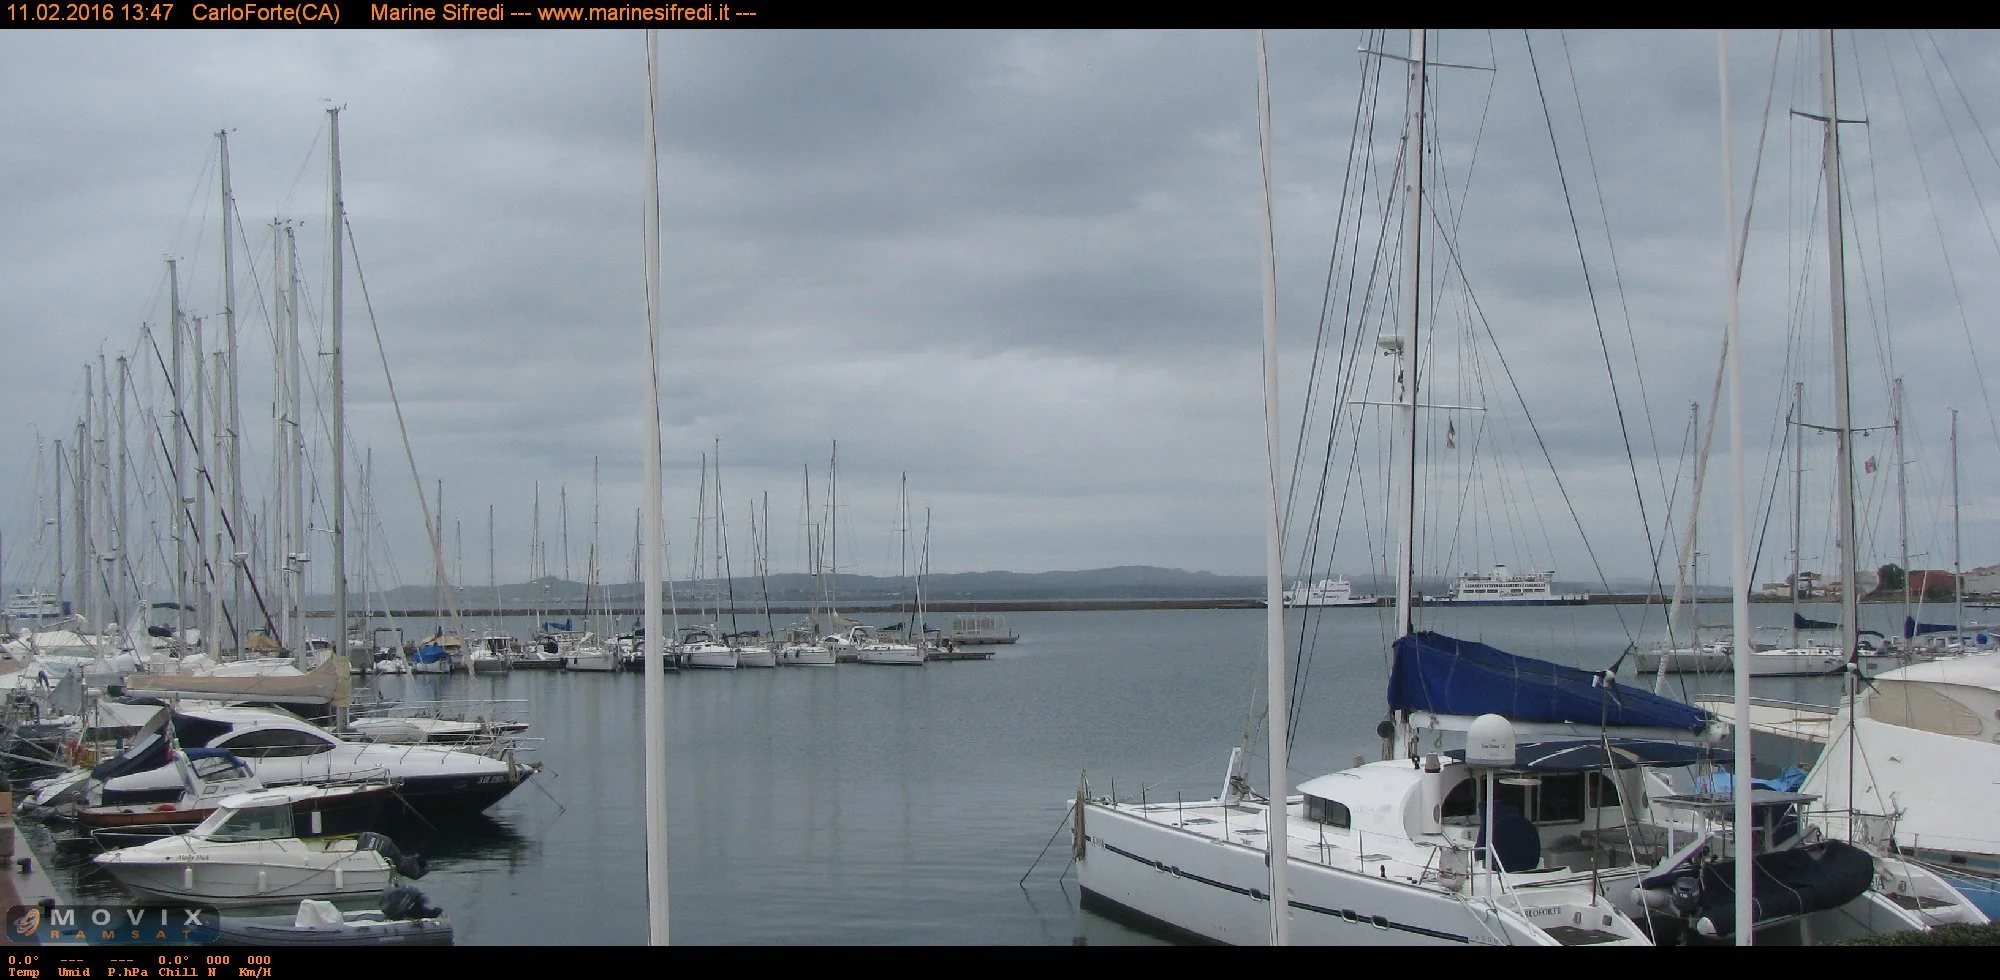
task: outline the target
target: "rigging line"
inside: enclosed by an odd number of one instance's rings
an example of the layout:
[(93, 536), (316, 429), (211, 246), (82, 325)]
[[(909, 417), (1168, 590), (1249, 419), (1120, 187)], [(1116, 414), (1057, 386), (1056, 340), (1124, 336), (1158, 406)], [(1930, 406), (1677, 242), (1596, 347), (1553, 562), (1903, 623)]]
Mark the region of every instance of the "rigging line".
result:
[[(216, 512), (229, 539), (232, 553), (244, 549), (244, 545), (230, 516), (228, 508), (220, 504), (221, 492), (209, 467), (201, 464), (201, 449), (196, 445), (196, 472), (212, 494), (216, 496)], [(164, 376), (169, 379), (167, 383), (170, 396), (174, 394), (174, 385), (163, 355), (150, 329), (144, 329), (142, 335), (153, 351)], [(269, 610), (255, 584), (255, 577), (246, 564), (243, 570), (245, 577), (250, 583), (260, 611), (265, 616), (267, 628), (271, 628)], [(212, 586), (219, 587), (220, 581), (212, 564), (205, 557), (202, 564), (209, 575)], [(232, 635), (238, 635), (234, 618), (226, 604), (220, 604)], [(199, 443), (194, 437), (186, 417), (179, 417), (180, 427), (192, 442)], [(169, 455), (164, 436), (156, 421), (154, 427), (160, 439), (162, 453)], [(190, 526), (195, 523), (191, 509), (185, 516)], [(171, 471), (171, 460), (167, 464)]]
[[(361, 263), (351, 222), (343, 212), (335, 217), (346, 228), (350, 253), (354, 257), (357, 282), (361, 289), (373, 336), (382, 362), (387, 387), (409, 469), (416, 487), (416, 495), (427, 530), (437, 580), (444, 589), (450, 620), (457, 635), (465, 635), (454, 590), (449, 587), (449, 580), (442, 557), (441, 530), (433, 527), (433, 519), (407, 432), (407, 428), (395, 387), (391, 370)], [(337, 624), (336, 630), (344, 636), (347, 624)], [(345, 494), (345, 488), (336, 487), (335, 492)]]
[[(1548, 467), (1554, 482), (1583, 544), (1586, 554), (1609, 592), (1608, 580), (1583, 525), (1575, 504), (1554, 463), (1551, 452), (1530, 411), (1517, 378), (1513, 374), (1491, 325), (1476, 297), (1468, 291), (1467, 296), (1477, 320), (1493, 349), (1510, 389), (1523, 410), (1523, 416)], [(1464, 279), (1462, 258), (1451, 241), (1442, 243), (1455, 271)], [(1622, 610), (1613, 605), (1621, 625), (1630, 639), (1631, 631)]]
[(328, 124), (324, 120), (316, 127), (313, 139), (292, 183), (278, 203), (277, 209), (281, 214), (291, 210), (291, 203), (295, 198), (308, 168), (317, 158), (317, 148), (320, 144), (320, 139), (328, 130)]
[[(1645, 535), (1648, 553), (1655, 556), (1652, 565), (1653, 587), (1658, 591), (1660, 580), (1656, 547), (1642, 487), (1640, 483), (1628, 425), (1616, 381), (1595, 289), (1584, 250), (1573, 201), (1556, 138), (1552, 116), (1533, 50), (1531, 34), (1524, 30), (1530, 62), (1551, 143), (1552, 155), (1555, 161), (1588, 297), (1604, 361), (1620, 432), (1638, 500), (1640, 522)], [(1612, 591), (1600, 567), (1599, 572), (1607, 592)]]
[[(1348, 216), (1346, 207), (1357, 167), (1359, 139), (1367, 115), (1359, 110), (1368, 97), (1369, 74), (1363, 69), (1363, 85), (1358, 90), (1355, 116), (1351, 127), (1348, 157), (1343, 172), (1342, 203), (1333, 232), (1334, 249), (1330, 251), (1321, 304), (1321, 312), (1307, 378), (1304, 418), (1309, 422), (1320, 386), (1322, 359), (1337, 273), (1340, 267), (1340, 251), (1345, 238), (1343, 232)], [(1289, 530), (1305, 456), (1308, 424), (1301, 426), (1295, 441), (1292, 477), (1286, 498), (1285, 530)], [(1337, 419), (1341, 407), (1336, 403), (1332, 411)]]
[(1652, 444), (1656, 475), (1665, 493), (1666, 476), (1660, 463), (1658, 433), (1653, 427), (1653, 416), (1640, 362), (1636, 333), (1633, 328), (1629, 300), (1622, 281), (1622, 272), (1617, 256), (1601, 179), (1598, 175), (1592, 143), (1565, 31), (1558, 30), (1575, 105), (1584, 149), (1603, 229), (1613, 283), (1633, 360), (1634, 374), (1639, 391), (1642, 412), (1647, 424), (1647, 434)]
[[(1976, 347), (1964, 315), (1964, 304), (1955, 273), (1952, 277), (1955, 296), (1960, 298), (1959, 304), (1961, 325), (1965, 333), (1969, 358), (1989, 420), (1990, 431), (1995, 435), (1996, 444), (2000, 444), (2000, 419), (1996, 419), (1992, 397), (1986, 387), (1985, 376), (1979, 364)], [(1996, 248), (2000, 250), (2000, 235), (1996, 235), (1992, 221), (1972, 179), (1969, 164), (1955, 131), (1947, 129), (1956, 155), (1977, 203), (1977, 210), (1988, 233)], [(1988, 149), (1989, 155), (1993, 155), (1993, 147), (1972, 111), (1970, 105), (1949, 66), (1944, 60), (1941, 50), (1937, 50), (1935, 38), (1927, 32), (1941, 69), (1945, 72), (1969, 117), (1973, 119), (1983, 145)], [(1925, 71), (1925, 77), (1943, 113), (1943, 102), (1933, 78)], [(1931, 195), (1927, 176), (1924, 180), (1927, 198)], [(1919, 156), (1919, 169), (1922, 174), (1921, 156)], [(1936, 210), (1934, 202), (1932, 212), (1935, 218)], [(1940, 229), (1940, 245), (1942, 250), (1942, 233)], [(1946, 268), (1950, 271), (1948, 256)]]
[[(1869, 210), (1877, 246), (1878, 260), (1873, 280), (1868, 274), (1868, 264), (1859, 254), (1862, 241), (1860, 215), (1856, 213), (1854, 239), (1866, 306), (1877, 328), (1874, 334), (1877, 363), (1886, 367), (1884, 381), (1897, 375), (1894, 362), (1895, 348), (1888, 338), (1891, 322), (1886, 248), (1883, 244), (1881, 195), (1877, 167), (1877, 157), (1871, 140), (1867, 148), (1867, 173), (1871, 199), (1877, 205)], [(1893, 53), (1885, 43), (1884, 48), (1898, 102), (1907, 108), (1897, 77)], [(1868, 101), (1868, 86), (1864, 83), (1856, 85), (1861, 103), (1861, 119), (1873, 118)], [(1855, 42), (1853, 59), (1857, 79), (1865, 78), (1867, 69), (1861, 58), (1861, 47)], [(1880, 310), (1875, 306), (1878, 289), (1880, 293)]]
[[(1305, 546), (1301, 547), (1300, 574), (1309, 578), (1316, 564), (1336, 441), (1348, 415), (1346, 401), (1355, 383), (1355, 365), (1359, 363), (1363, 337), (1352, 309), (1355, 299), (1353, 284), (1360, 263), (1342, 257), (1342, 251), (1351, 247), (1357, 257), (1360, 245), (1359, 236), (1343, 233), (1337, 225), (1335, 236), (1336, 247), (1330, 256), (1326, 290), (1323, 295), (1319, 339), (1315, 346), (1315, 374), (1319, 372), (1319, 356), (1325, 345), (1326, 326), (1331, 319), (1335, 279), (1340, 268), (1348, 269), (1348, 285), (1344, 292), (1348, 314), (1343, 317), (1338, 356), (1331, 362), (1342, 367), (1338, 374), (1326, 426), (1327, 440), (1321, 463), (1318, 486), (1309, 515)], [(1361, 220), (1369, 170), (1357, 167), (1357, 147), (1372, 142), (1373, 114), (1361, 112), (1357, 105), (1357, 119), (1368, 117), (1367, 132), (1351, 135), (1348, 172), (1342, 190), (1342, 226), (1347, 222), (1348, 202), (1353, 202), (1354, 222)], [(1303, 442), (1309, 424), (1301, 427), (1290, 499), (1295, 505), (1304, 456)], [(1353, 174), (1359, 168), (1364, 182), (1358, 194), (1353, 189)], [(1337, 549), (1339, 524), (1336, 520), (1334, 538), (1328, 552)]]

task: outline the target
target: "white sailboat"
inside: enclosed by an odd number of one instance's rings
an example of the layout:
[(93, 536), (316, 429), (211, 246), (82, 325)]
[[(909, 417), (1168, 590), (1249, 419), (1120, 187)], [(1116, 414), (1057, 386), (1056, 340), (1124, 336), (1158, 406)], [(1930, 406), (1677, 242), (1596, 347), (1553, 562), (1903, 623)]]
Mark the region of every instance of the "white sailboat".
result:
[(779, 663), (788, 666), (835, 666), (837, 661), (834, 651), (822, 642), (821, 619), (822, 601), (826, 594), (824, 572), (821, 560), (819, 526), (810, 521), (811, 495), (808, 467), (804, 474), (802, 501), (802, 524), (804, 529), (807, 560), (814, 585), (808, 619), (785, 630), (787, 639), (778, 649)]
[[(1226, 943), (1307, 942), (1349, 945), (1635, 945), (1732, 937), (1794, 926), (1821, 940), (1927, 926), (1927, 920), (1893, 898), (1892, 888), (1920, 885), (1922, 894), (1949, 894), (1938, 882), (1845, 844), (1809, 836), (1796, 812), (1814, 797), (1737, 788), (1733, 819), (1730, 795), (1685, 789), (1675, 771), (1699, 772), (1724, 758), (1715, 743), (1721, 728), (1707, 712), (1641, 690), (1617, 687), (1611, 675), (1510, 654), (1484, 644), (1413, 629), (1414, 454), (1398, 460), (1398, 631), (1387, 700), (1393, 716), (1380, 729), (1386, 759), (1304, 781), (1297, 796), (1283, 796), (1282, 708), (1270, 710), (1272, 792), (1261, 798), (1248, 784), (1242, 748), (1233, 751), (1219, 797), (1199, 803), (1091, 798), (1085, 789), (1074, 803), (1075, 855), (1086, 902), (1185, 935)], [(1399, 361), (1401, 448), (1416, 444), (1418, 318), (1413, 291), (1422, 166), (1407, 164), (1404, 333), (1381, 342)], [(1423, 145), (1424, 34), (1412, 32), (1406, 153)], [(1268, 664), (1272, 705), (1283, 705), (1283, 663), (1275, 644)], [(1781, 886), (1749, 901), (1752, 870)], [(1435, 749), (1446, 732), (1464, 736), (1465, 749)], [(1739, 674), (1739, 699), (1747, 701), (1747, 672)], [(1739, 766), (1747, 769), (1747, 737), (1741, 737)]]
[[(1243, 748), (1233, 749), (1219, 797), (1198, 803), (1090, 797), (1083, 787), (1073, 804), (1074, 852), (1085, 900), (1090, 905), (1203, 940), (1236, 944), (1647, 944), (1645, 933), (1605, 898), (1607, 873), (1588, 860), (1581, 869), (1545, 859), (1544, 833), (1517, 812), (1490, 831), (1478, 817), (1481, 777), (1492, 797), (1492, 770), (1427, 755), (1420, 765), (1394, 758), (1302, 782), (1298, 796), (1286, 794), (1283, 635), (1278, 539), (1274, 266), (1269, 250), (1269, 128), (1262, 39), (1259, 35), (1260, 128), (1265, 156), (1266, 433), (1271, 482), (1267, 534), (1267, 674), (1270, 775), (1268, 799), (1251, 791)], [(1406, 103), (1403, 336), (1383, 344), (1400, 358), (1405, 451), (1415, 446), (1417, 299), (1427, 35), (1412, 30)], [(1398, 573), (1398, 671), (1425, 654), (1433, 635), (1411, 636), (1412, 486), (1404, 476), (1396, 500), (1403, 548)], [(1627, 814), (1610, 800), (1611, 786), (1599, 781), (1574, 796), (1604, 826), (1625, 827)], [(1690, 732), (1704, 717), (1684, 706), (1633, 720)], [(1613, 867), (1608, 881), (1637, 882), (1643, 866)], [(1498, 719), (1504, 756), (1514, 760), (1513, 733)], [(1513, 843), (1503, 852), (1500, 833)]]

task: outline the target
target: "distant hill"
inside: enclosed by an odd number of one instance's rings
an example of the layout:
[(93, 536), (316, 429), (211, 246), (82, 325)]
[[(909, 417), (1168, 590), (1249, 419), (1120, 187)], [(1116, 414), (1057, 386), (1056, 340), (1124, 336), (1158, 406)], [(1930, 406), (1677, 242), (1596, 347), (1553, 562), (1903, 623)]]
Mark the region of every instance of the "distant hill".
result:
[[(1253, 598), (1264, 595), (1264, 578), (1257, 576), (1223, 576), (1207, 572), (1144, 566), (1121, 566), (1093, 570), (1022, 573), (1002, 571), (934, 574), (924, 580), (925, 595), (942, 600), (1139, 599)], [(528, 606), (540, 601), (578, 603), (585, 598), (586, 584), (552, 576), (497, 587), (501, 606)], [(911, 585), (905, 578), (841, 574), (834, 582), (838, 599), (891, 600), (908, 594)], [(761, 595), (758, 579), (738, 577), (730, 580), (673, 583), (678, 599), (691, 602), (718, 595), (753, 602)], [(400, 608), (427, 608), (437, 604), (437, 592), (433, 586), (403, 586), (369, 596), (373, 605)], [(808, 601), (816, 590), (812, 576), (798, 573), (770, 575), (767, 588), (773, 601)], [(603, 600), (615, 604), (637, 603), (643, 588), (636, 582), (601, 585)], [(492, 606), (495, 590), (485, 585), (466, 585), (457, 589), (459, 603), (479, 607)], [(317, 595), (308, 600), (318, 608), (330, 606), (331, 596)], [(364, 603), (360, 594), (352, 594), (349, 605), (358, 608)]]
[[(1119, 566), (1099, 569), (1027, 573), (998, 571), (934, 574), (924, 579), (926, 597), (940, 601), (1119, 600), (1242, 599), (1263, 598), (1266, 586), (1263, 576), (1237, 576), (1152, 566)], [(577, 607), (586, 601), (586, 584), (548, 576), (522, 583), (504, 584), (497, 589), (500, 606), (532, 608), (537, 602)], [(891, 601), (908, 596), (911, 583), (902, 577), (841, 574), (835, 581), (836, 599), (863, 602)], [(677, 602), (696, 604), (719, 597), (754, 604), (761, 594), (758, 579), (740, 578), (673, 583)], [(370, 596), (366, 602), (376, 608), (426, 609), (438, 604), (433, 586), (403, 586)], [(812, 600), (815, 586), (811, 575), (787, 573), (768, 577), (769, 596), (774, 603), (803, 603)], [(631, 606), (639, 602), (642, 589), (636, 582), (602, 584), (600, 600), (612, 605)], [(472, 609), (493, 606), (495, 589), (469, 583), (456, 589), (458, 604)], [(1369, 576), (1354, 576), (1357, 594), (1392, 594), (1393, 582)], [(1448, 581), (1420, 580), (1415, 585), (1420, 594), (1437, 594), (1451, 587)], [(1559, 583), (1559, 591), (1604, 592), (1602, 583)], [(1643, 592), (1647, 586), (1643, 581), (1612, 581), (1613, 592)], [(331, 596), (320, 595), (309, 598), (310, 605), (323, 609), (331, 606)], [(350, 606), (359, 609), (365, 604), (359, 593), (350, 596)]]

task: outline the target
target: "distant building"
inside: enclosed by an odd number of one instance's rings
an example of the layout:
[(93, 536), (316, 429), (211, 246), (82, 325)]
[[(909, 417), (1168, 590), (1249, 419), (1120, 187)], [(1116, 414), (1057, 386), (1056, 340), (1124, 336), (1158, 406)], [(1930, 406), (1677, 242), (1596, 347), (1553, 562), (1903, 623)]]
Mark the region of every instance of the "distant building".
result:
[(1930, 598), (1951, 598), (1956, 594), (1955, 575), (1949, 570), (1911, 570), (1907, 577), (1909, 591), (1914, 595)]
[(1966, 594), (1987, 596), (2000, 595), (2000, 565), (1989, 565), (1965, 571), (1963, 579), (1963, 587)]

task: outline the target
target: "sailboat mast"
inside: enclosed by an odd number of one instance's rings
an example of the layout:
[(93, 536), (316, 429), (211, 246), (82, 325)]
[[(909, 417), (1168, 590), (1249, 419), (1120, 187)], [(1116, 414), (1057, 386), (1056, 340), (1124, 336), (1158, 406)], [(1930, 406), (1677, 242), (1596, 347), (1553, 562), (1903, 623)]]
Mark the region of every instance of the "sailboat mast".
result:
[(1738, 301), (1740, 271), (1734, 202), (1727, 35), (1718, 31), (1719, 85), (1725, 209), (1727, 332), (1731, 474), (1732, 691), (1738, 723), (1733, 726), (1733, 748), (1736, 761), (1733, 807), (1738, 846), (1732, 892), (1736, 896), (1733, 929), (1737, 945), (1753, 943), (1754, 913), (1754, 865), (1742, 844), (1751, 838), (1752, 816), (1752, 728), (1745, 722), (1750, 703), (1751, 673), (1749, 640), (1750, 630), (1744, 443), (1742, 421), (1742, 355)]
[[(733, 570), (729, 565), (720, 471), (719, 438), (716, 438), (714, 450), (714, 466), (715, 470), (714, 487), (716, 514), (716, 526), (715, 544), (717, 551), (716, 573), (723, 577), (727, 592), (732, 633), (740, 632), (733, 589)], [(718, 593), (718, 604), (722, 597)]]
[(345, 415), (344, 392), (343, 282), (344, 278), (342, 232), (344, 219), (339, 152), (338, 108), (329, 108), (329, 182), (331, 386), (332, 392), (331, 442), (332, 446), (332, 581), (334, 596), (334, 623), (331, 640), (333, 656), (350, 657), (347, 641), (348, 617), (345, 523)]
[(664, 545), (659, 374), (660, 291), (657, 70), (657, 33), (646, 31), (647, 102), (647, 151), (646, 208), (644, 216), (646, 299), (649, 369), (647, 437), (644, 457), (646, 491), (644, 645), (644, 740), (648, 933), (650, 946), (669, 944), (667, 840), (667, 802), (663, 767), (666, 740), (661, 596)]
[(126, 635), (135, 638), (143, 634), (143, 629), (135, 633), (134, 617), (141, 616), (137, 596), (127, 594), (127, 585), (133, 579), (129, 556), (129, 539), (127, 519), (128, 475), (127, 410), (127, 391), (130, 386), (129, 363), (125, 356), (118, 357), (117, 425), (118, 459), (116, 482), (115, 517), (115, 553), (113, 589), (120, 607), (119, 620)]
[[(220, 660), (222, 632), (226, 620), (233, 627), (232, 613), (224, 604), (220, 563), (227, 561), (234, 566), (233, 556), (224, 550), (223, 543), (229, 519), (219, 487), (210, 497), (212, 507), (216, 512), (217, 524), (210, 561), (209, 604), (210, 628), (207, 648), (211, 658)], [(224, 401), (221, 377), (226, 366), (226, 354), (222, 349), (211, 352), (213, 376), (216, 380), (208, 389), (210, 416), (214, 423), (211, 432), (210, 459), (220, 463), (225, 453)], [(241, 651), (241, 638), (232, 636), (232, 649)]]
[(1858, 613), (1859, 591), (1855, 573), (1858, 549), (1854, 495), (1853, 429), (1851, 419), (1849, 360), (1838, 128), (1837, 99), (1833, 31), (1827, 30), (1821, 33), (1821, 70), (1825, 112), (1826, 202), (1831, 315), (1832, 319), (1839, 532), (1838, 537), (1839, 570), (1842, 580), (1841, 648), (1852, 666), (1858, 654)]
[(1906, 487), (1906, 473), (1903, 422), (1903, 379), (1899, 377), (1893, 381), (1892, 406), (1895, 447), (1899, 534), (1899, 563), (1903, 576), (1903, 610), (1907, 619), (1910, 613), (1908, 521)]
[[(441, 549), (443, 518), (442, 479), (436, 479), (435, 486), (434, 522), (431, 531), (430, 539), (433, 554), (435, 591), (436, 595), (434, 611), (434, 617), (442, 617), (446, 604), (446, 588)], [(441, 620), (434, 631), (434, 635), (443, 635), (444, 630)]]
[(1790, 649), (1799, 647), (1799, 632), (1800, 602), (1803, 585), (1801, 580), (1803, 453), (1803, 439), (1806, 429), (1803, 422), (1803, 382), (1795, 382), (1792, 418), (1795, 497), (1792, 512), (1792, 568)]
[[(1706, 466), (1707, 443), (1700, 439), (1699, 406), (1695, 402), (1691, 407), (1690, 432), (1697, 444), (1694, 478), (1687, 525), (1684, 533), (1681, 554), (1687, 556), (1687, 562), (1677, 561), (1676, 586), (1666, 621), (1667, 643), (1656, 667), (1653, 690), (1656, 694), (1664, 692), (1671, 652), (1681, 648), (1676, 631), (1676, 623), (1690, 584), (1690, 572), (1698, 573), (1698, 568), (1693, 568), (1696, 555), (1697, 533)], [(1699, 635), (1700, 625), (1697, 595), (1687, 603), (1692, 627), (1689, 634), (1696, 649), (1700, 646)]]
[[(1283, 947), (1290, 942), (1289, 838), (1287, 821), (1289, 782), (1287, 758), (1288, 704), (1284, 651), (1285, 622), (1282, 595), (1282, 535), (1279, 493), (1280, 461), (1277, 347), (1276, 272), (1272, 203), (1268, 61), (1264, 32), (1258, 31), (1258, 100), (1264, 265), (1262, 271), (1262, 353), (1267, 492), (1266, 541), (1266, 660), (1268, 775), (1267, 831), (1266, 836), (1271, 915), (1270, 944)], [(925, 541), (928, 547), (928, 515)]]
[(184, 319), (180, 304), (176, 260), (169, 259), (170, 327), (173, 436), (171, 455), (174, 494), (170, 524), (175, 546), (174, 589), (176, 639), (185, 640), (186, 619), (184, 606), (189, 583), (187, 548), (187, 498), (185, 453), (188, 428), (186, 417), (183, 355), (186, 346)]
[(53, 549), (55, 564), (55, 591), (57, 608), (61, 609), (67, 593), (67, 576), (64, 564), (63, 513), (63, 499), (62, 495), (64, 466), (64, 457), (61, 439), (53, 440), (54, 483), (53, 509), (54, 519)]
[[(907, 471), (901, 474), (899, 489), (899, 502), (901, 526), (900, 558), (901, 564), (901, 577), (905, 582), (909, 582), (909, 505), (907, 495)], [(904, 615), (906, 634), (910, 621), (910, 607), (906, 604), (902, 610)]]
[(94, 380), (87, 362), (83, 367), (84, 385), (84, 412), (78, 428), (77, 455), (77, 497), (78, 519), (76, 547), (79, 604), (78, 611), (87, 625), (100, 625), (95, 618), (96, 609), (89, 538), (90, 510), (90, 470), (95, 465), (92, 438), (91, 416), (94, 399)]
[[(766, 621), (767, 639), (776, 640), (776, 631), (770, 603), (768, 579), (770, 524), (768, 504), (768, 491), (762, 491), (763, 523), (758, 553), (760, 557), (759, 566), (760, 588)], [(752, 510), (753, 531), (756, 523), (756, 512)]]
[(1413, 599), (1417, 417), (1419, 378), (1417, 355), (1419, 346), (1421, 288), (1423, 161), (1426, 85), (1426, 33), (1420, 29), (1411, 32), (1408, 83), (1406, 137), (1403, 149), (1405, 192), (1402, 304), (1403, 331), (1400, 339), (1403, 394), (1402, 408), (1404, 465), (1401, 469), (1396, 504), (1400, 548), (1396, 573), (1396, 633), (1399, 638), (1414, 632)]
[(833, 444), (829, 467), (829, 533), (830, 547), (827, 574), (827, 595), (829, 620), (834, 629), (838, 632), (839, 616), (837, 610), (838, 530), (837, 511), (837, 439)]
[(1950, 473), (1952, 492), (1952, 511), (1954, 628), (1963, 623), (1962, 585), (1963, 579), (1961, 552), (1961, 524), (1957, 430), (1958, 411), (1954, 407), (1950, 413), (1949, 447), (1950, 451)]
[[(227, 437), (226, 463), (230, 476), (228, 513), (230, 517), (230, 553), (234, 554), (246, 550), (247, 542), (239, 539), (234, 528), (246, 520), (241, 469), (241, 429), (236, 321), (234, 310), (234, 239), (231, 222), (235, 208), (230, 179), (227, 131), (218, 131), (222, 230), (224, 346), (225, 364), (222, 383), (226, 385)], [(240, 628), (245, 615), (244, 604), (245, 564), (231, 558), (232, 606), (239, 633), (235, 638), (236, 645), (241, 645)]]
[(278, 623), (275, 637), (282, 648), (296, 639), (292, 634), (292, 598), (294, 587), (292, 572), (292, 554), (296, 550), (292, 538), (288, 418), (290, 361), (285, 332), (288, 316), (288, 300), (285, 270), (288, 261), (281, 220), (273, 218), (271, 225), (274, 252), (272, 325), (273, 353), (271, 418), (272, 422), (272, 458), (275, 480), (272, 503), (276, 524), (274, 562), (278, 588)]
[[(87, 416), (77, 422), (76, 437), (72, 454), (74, 469), (75, 524), (74, 551), (76, 578), (74, 613), (83, 620), (78, 632), (83, 632), (90, 622), (89, 581), (87, 541), (88, 511), (88, 423)], [(85, 368), (86, 404), (88, 400), (89, 376)]]
[(916, 585), (916, 622), (919, 639), (927, 637), (924, 581), (929, 573), (929, 562), (931, 519), (931, 510), (927, 505), (922, 548)]
[(305, 461), (305, 432), (302, 417), (304, 379), (301, 347), (299, 337), (299, 303), (297, 246), (293, 227), (288, 223), (284, 229), (286, 265), (284, 276), (287, 305), (286, 325), (288, 408), (286, 418), (286, 451), (288, 455), (288, 490), (291, 496), (288, 565), (292, 621), (297, 624), (295, 641), (301, 650), (306, 649), (307, 630), (304, 625), (304, 599), (307, 589), (306, 569), (312, 549), (309, 537), (309, 520), (305, 505), (304, 477)]

